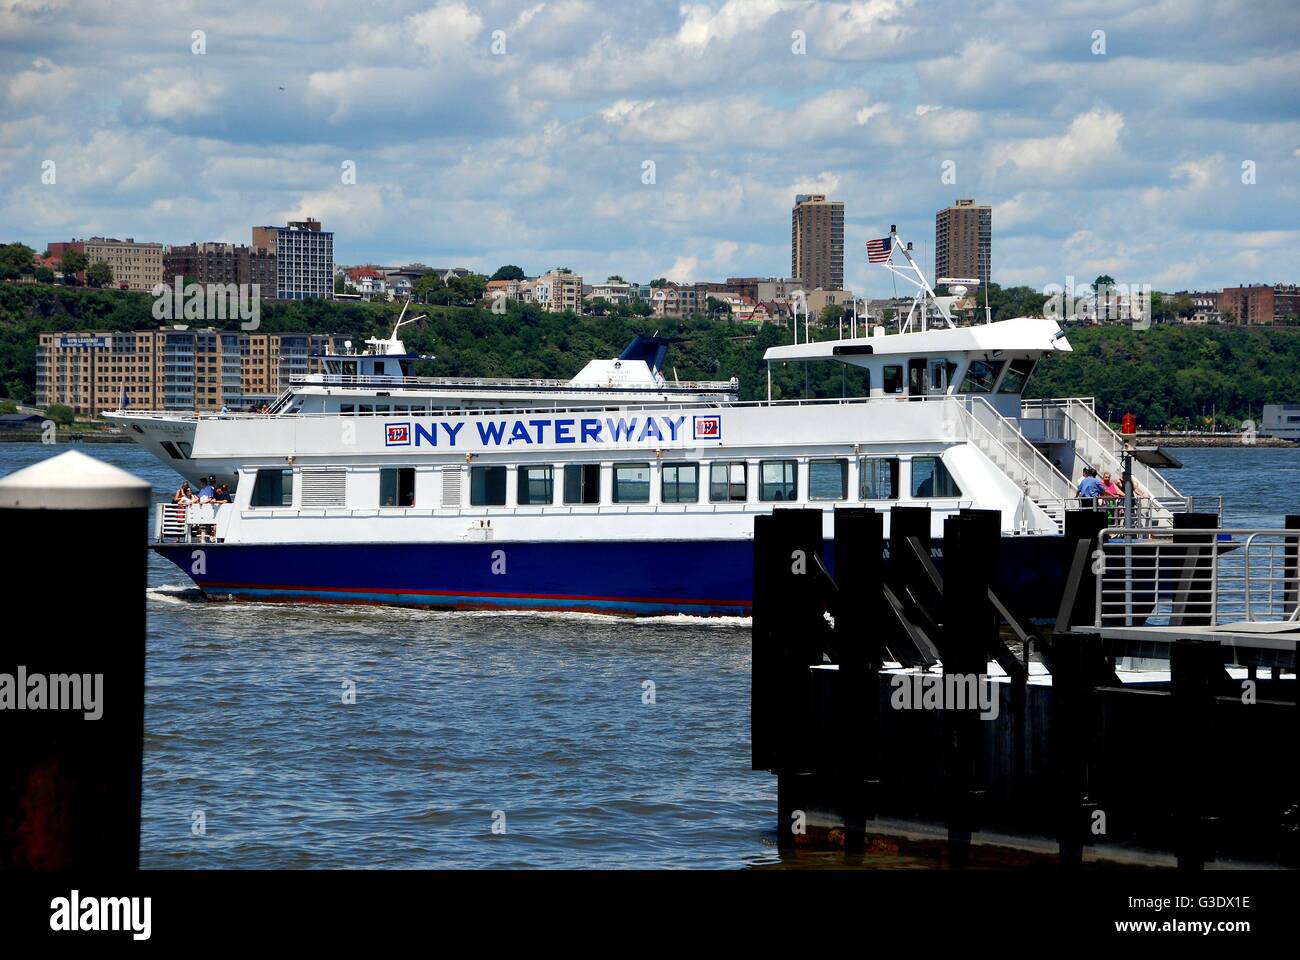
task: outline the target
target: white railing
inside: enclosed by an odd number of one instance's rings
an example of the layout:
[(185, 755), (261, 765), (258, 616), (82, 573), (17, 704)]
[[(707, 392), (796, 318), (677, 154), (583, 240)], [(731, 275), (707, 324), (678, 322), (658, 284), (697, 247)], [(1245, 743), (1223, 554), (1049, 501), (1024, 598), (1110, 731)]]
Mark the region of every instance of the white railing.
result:
[(1019, 482), (1028, 480), (1031, 485), (1031, 493), (1035, 498), (1052, 499), (1068, 499), (1075, 495), (1073, 485), (1035, 446), (1026, 439), (1014, 422), (1004, 417), (982, 396), (972, 395), (960, 399), (974, 422), (995, 438), (998, 443), (1020, 467), (1020, 475), (1012, 477)]
[[(1095, 404), (1091, 399), (1066, 398), (1022, 402), (1022, 413), (1028, 405), (1029, 415), (1043, 416), (1053, 406), (1074, 426), (1073, 439), (1077, 453), (1091, 466), (1102, 472), (1109, 470), (1117, 476), (1122, 468), (1122, 454), (1126, 443), (1095, 411)], [(1179, 491), (1162, 475), (1150, 467), (1133, 459), (1132, 476), (1137, 485), (1139, 495), (1160, 499), (1181, 497)]]
[(291, 386), (396, 387), (405, 388), (445, 387), (468, 388), (527, 389), (566, 389), (576, 391), (602, 391), (609, 390), (655, 392), (704, 392), (733, 393), (739, 389), (738, 379), (734, 378), (728, 381), (665, 381), (657, 384), (605, 382), (578, 382), (560, 379), (526, 378), (423, 377), (369, 375), (316, 374), (290, 379)]
[(211, 503), (183, 505), (168, 503), (155, 504), (154, 535), (157, 542), (201, 542), (214, 536), (218, 511), (229, 504)]
[(1220, 626), (1250, 623), (1295, 623), (1300, 621), (1300, 577), (1296, 561), (1300, 551), (1300, 530), (1254, 529), (1163, 529), (1135, 532), (1122, 527), (1111, 527), (1099, 534), (1099, 554), (1093, 561), (1097, 573), (1095, 625), (1099, 627), (1164, 626)]

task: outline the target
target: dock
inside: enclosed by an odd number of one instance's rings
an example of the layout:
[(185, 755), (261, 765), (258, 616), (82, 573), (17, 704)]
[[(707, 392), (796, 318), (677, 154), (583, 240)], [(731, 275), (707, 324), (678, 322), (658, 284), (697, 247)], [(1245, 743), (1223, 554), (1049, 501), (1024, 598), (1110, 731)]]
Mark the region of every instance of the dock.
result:
[(833, 544), (823, 544), (819, 511), (781, 510), (755, 520), (752, 719), (752, 768), (777, 775), (776, 825), (782, 846), (927, 855), (950, 865), (1119, 865), (1197, 869), (1236, 866), (1300, 866), (1300, 797), (1292, 755), (1297, 719), (1296, 646), (1300, 636), (1300, 518), (1288, 517), (1284, 530), (1222, 530), (1213, 514), (1181, 514), (1168, 528), (1117, 528), (1103, 510), (1069, 511), (1058, 559), (1068, 576), (1053, 629), (1029, 622), (1007, 603), (996, 580), (1001, 530), (997, 512), (966, 510), (945, 520), (941, 545), (931, 543), (928, 507), (894, 507), (886, 540), (882, 514), (862, 509), (836, 510)]

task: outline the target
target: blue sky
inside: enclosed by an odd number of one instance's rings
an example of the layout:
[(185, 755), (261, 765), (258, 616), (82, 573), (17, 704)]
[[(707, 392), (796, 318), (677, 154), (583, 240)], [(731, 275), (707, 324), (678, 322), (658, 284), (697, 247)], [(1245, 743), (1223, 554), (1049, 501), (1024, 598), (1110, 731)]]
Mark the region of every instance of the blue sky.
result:
[[(994, 280), (1037, 287), (1109, 273), (1119, 281), (1172, 289), (1300, 280), (1300, 5), (1285, 0), (971, 4), (880, 0), (852, 4), (757, 0), (704, 3), (446, 2), (167, 3), (126, 0), (0, 0), (0, 238), (33, 244), (99, 234), (176, 243), (211, 240), (249, 242), (251, 225), (315, 216), (335, 232), (338, 261), (471, 266), (488, 272), (509, 261), (533, 273), (568, 265), (588, 278), (700, 280), (789, 273), (789, 211), (795, 192), (825, 192), (846, 203), (846, 283), (869, 296), (891, 292), (889, 274), (866, 264), (862, 245), (894, 224), (930, 260), (935, 210), (962, 196), (994, 205)], [(355, 163), (356, 183), (342, 182), (347, 161)]]

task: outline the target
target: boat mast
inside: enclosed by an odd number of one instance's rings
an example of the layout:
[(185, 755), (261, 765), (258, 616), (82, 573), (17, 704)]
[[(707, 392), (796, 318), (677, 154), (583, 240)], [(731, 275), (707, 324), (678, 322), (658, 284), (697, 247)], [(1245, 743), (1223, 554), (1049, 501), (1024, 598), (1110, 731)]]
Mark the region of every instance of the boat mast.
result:
[[(956, 298), (939, 298), (930, 285), (923, 272), (912, 256), (912, 246), (910, 242), (903, 244), (898, 237), (896, 225), (891, 225), (889, 259), (882, 264), (898, 277), (913, 285), (916, 289), (906, 322), (899, 329), (900, 333), (910, 332), (914, 318), (919, 315), (919, 328), (922, 333), (928, 329), (928, 317), (930, 304), (934, 305), (945, 326), (955, 328), (947, 303)], [(908, 268), (893, 264), (892, 257), (894, 250), (901, 250), (908, 263)]]

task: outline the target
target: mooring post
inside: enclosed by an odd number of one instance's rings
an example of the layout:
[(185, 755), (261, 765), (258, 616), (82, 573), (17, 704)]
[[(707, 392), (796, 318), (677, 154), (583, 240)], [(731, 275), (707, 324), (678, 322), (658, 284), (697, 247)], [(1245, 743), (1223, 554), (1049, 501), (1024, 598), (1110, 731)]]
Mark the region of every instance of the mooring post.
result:
[(978, 824), (985, 780), (984, 739), (979, 698), (985, 690), (996, 693), (987, 676), (987, 654), (997, 640), (997, 616), (988, 595), (996, 568), (1000, 523), (991, 525), (985, 517), (961, 515), (944, 519), (942, 620), (944, 693), (965, 691), (964, 703), (945, 702), (946, 755), (943, 759), (948, 787), (947, 808), (949, 858), (957, 868), (968, 865), (972, 833)]
[(838, 656), (836, 739), (840, 808), (844, 823), (846, 851), (859, 852), (865, 848), (865, 822), (875, 816), (881, 750), (879, 675), (885, 656), (885, 630), (892, 617), (883, 598), (884, 564), (883, 513), (863, 508), (837, 508), (834, 513), (835, 580), (840, 588), (834, 614)]
[(823, 547), (823, 516), (820, 510), (789, 509), (755, 517), (752, 623), (751, 711), (752, 768), (770, 770), (778, 776), (778, 834), (780, 844), (793, 843), (792, 814), (805, 803), (795, 781), (808, 781), (818, 745), (809, 741), (812, 713), (810, 667), (820, 663), (828, 632), (818, 568)]
[(1216, 699), (1224, 675), (1223, 654), (1219, 641), (1200, 639), (1178, 639), (1171, 647), (1171, 695), (1174, 756), (1175, 848), (1180, 869), (1199, 870), (1215, 856), (1218, 805), (1213, 776), (1206, 776), (1205, 757), (1218, 755), (1214, 742)]
[(6, 533), (6, 549), (0, 552), (0, 581), (26, 614), (8, 628), (0, 657), (0, 673), (9, 678), (15, 701), (0, 712), (0, 738), (6, 757), (0, 788), (0, 868), (133, 870), (138, 868), (144, 708), (146, 553), (143, 547), (151, 490), (149, 484), (115, 467), (73, 450), (0, 478), (0, 528)]

